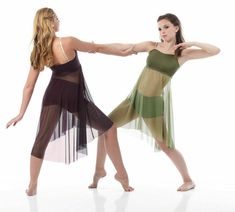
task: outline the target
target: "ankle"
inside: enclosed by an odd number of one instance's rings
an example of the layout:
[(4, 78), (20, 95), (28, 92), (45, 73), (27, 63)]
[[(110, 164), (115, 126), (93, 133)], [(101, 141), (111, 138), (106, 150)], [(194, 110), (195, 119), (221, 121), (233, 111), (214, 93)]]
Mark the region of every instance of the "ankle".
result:
[(102, 175), (106, 174), (106, 172), (104, 168), (99, 168), (95, 170), (95, 175)]
[(184, 183), (193, 182), (193, 181), (189, 176), (184, 178), (183, 177), (183, 181)]
[(117, 179), (124, 180), (128, 180), (128, 176), (127, 173), (123, 173), (117, 172), (115, 175), (116, 180)]
[(37, 186), (37, 182), (33, 182), (35, 181), (31, 182), (30, 181), (28, 188), (36, 188)]

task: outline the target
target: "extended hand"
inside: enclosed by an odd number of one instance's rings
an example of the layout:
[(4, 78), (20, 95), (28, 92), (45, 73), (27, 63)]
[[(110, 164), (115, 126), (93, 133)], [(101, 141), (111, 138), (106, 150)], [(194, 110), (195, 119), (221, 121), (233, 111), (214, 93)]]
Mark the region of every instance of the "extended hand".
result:
[(184, 43), (180, 43), (176, 45), (175, 44), (175, 48), (174, 46), (175, 50), (179, 48), (184, 49), (189, 48), (195, 45), (194, 44), (193, 42), (182, 42)]
[(7, 128), (12, 125), (15, 126), (23, 117), (20, 115), (17, 116), (11, 120), (7, 123), (6, 128)]

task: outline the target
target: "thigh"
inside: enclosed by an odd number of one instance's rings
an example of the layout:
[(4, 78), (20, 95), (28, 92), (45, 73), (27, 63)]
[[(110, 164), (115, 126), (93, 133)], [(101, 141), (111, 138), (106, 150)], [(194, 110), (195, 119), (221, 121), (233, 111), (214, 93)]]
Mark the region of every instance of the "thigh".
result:
[(107, 131), (113, 124), (113, 123), (110, 118), (105, 115), (95, 104), (91, 102), (87, 102), (87, 125), (88, 125), (93, 128), (97, 130), (101, 133)]
[(113, 110), (109, 115), (110, 119), (115, 123), (117, 127), (120, 127), (130, 122), (138, 117), (138, 115), (135, 111), (132, 104), (131, 103), (129, 99), (126, 99)]

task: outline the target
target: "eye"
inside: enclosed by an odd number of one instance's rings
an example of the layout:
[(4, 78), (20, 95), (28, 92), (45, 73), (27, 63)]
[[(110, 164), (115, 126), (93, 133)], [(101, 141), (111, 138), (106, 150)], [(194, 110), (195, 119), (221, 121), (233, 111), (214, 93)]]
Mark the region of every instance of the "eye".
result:
[(169, 26), (165, 26), (162, 28), (167, 29), (169, 28)]
[(161, 31), (161, 28), (158, 28), (159, 31)]

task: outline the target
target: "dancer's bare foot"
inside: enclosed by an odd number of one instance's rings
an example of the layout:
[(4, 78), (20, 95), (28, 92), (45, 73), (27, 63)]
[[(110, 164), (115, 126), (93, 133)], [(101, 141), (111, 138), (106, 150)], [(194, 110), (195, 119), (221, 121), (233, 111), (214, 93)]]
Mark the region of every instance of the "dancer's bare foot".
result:
[(98, 183), (100, 179), (106, 176), (106, 171), (104, 170), (100, 171), (96, 171), (93, 177), (93, 181), (92, 184), (89, 185), (88, 188), (93, 189), (93, 188), (97, 188)]
[(29, 189), (25, 189), (27, 190), (25, 191), (28, 196), (32, 196), (36, 195), (37, 191), (37, 184), (34, 185), (30, 184), (28, 188)]
[(124, 191), (129, 192), (133, 191), (135, 189), (133, 188), (130, 186), (129, 187), (129, 182), (128, 177), (123, 178), (119, 176), (117, 175), (119, 174), (115, 174), (115, 176), (114, 176), (116, 180), (120, 182), (124, 190)]
[(195, 188), (195, 186), (194, 182), (190, 181), (191, 182), (183, 182), (185, 183), (181, 185), (177, 190), (177, 191), (181, 191), (182, 192), (190, 190)]

